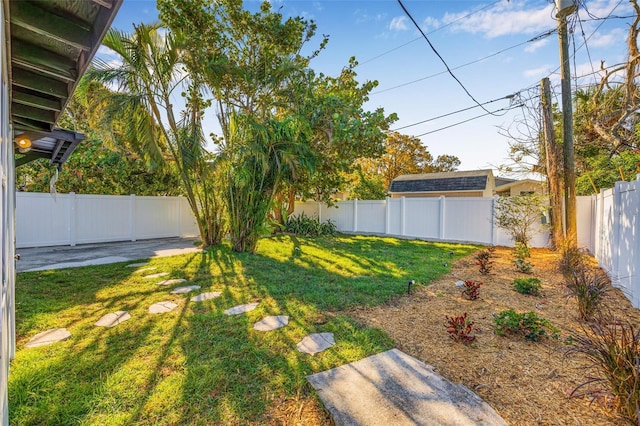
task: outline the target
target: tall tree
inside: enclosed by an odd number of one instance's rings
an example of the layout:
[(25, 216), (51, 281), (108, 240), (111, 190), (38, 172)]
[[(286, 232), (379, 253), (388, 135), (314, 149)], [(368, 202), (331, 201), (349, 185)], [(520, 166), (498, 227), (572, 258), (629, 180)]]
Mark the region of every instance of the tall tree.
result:
[(426, 147), (419, 138), (402, 134), (397, 132), (393, 132), (388, 134), (384, 144), (384, 152), (379, 158), (368, 158), (360, 160), (359, 164), (365, 176), (370, 177), (378, 175), (382, 177), (382, 182), (386, 192), (391, 183), (397, 176), (405, 174), (428, 173), (455, 171), (460, 164), (460, 160), (456, 156), (448, 155), (438, 156), (435, 160)]
[[(381, 109), (370, 113), (362, 107), (375, 83), (359, 84), (355, 79), (355, 59), (336, 78), (318, 74), (309, 69), (309, 61), (322, 50), (328, 39), (323, 39), (316, 50), (307, 56), (302, 55), (303, 46), (311, 40), (316, 30), (315, 24), (299, 17), (285, 19), (265, 1), (255, 13), (244, 9), (242, 0), (159, 0), (160, 17), (171, 28), (187, 37), (186, 49), (187, 65), (191, 74), (200, 76), (209, 88), (222, 132), (222, 158), (233, 159), (234, 172), (246, 176), (260, 177), (269, 170), (281, 170), (278, 155), (266, 155), (275, 146), (292, 155), (304, 155), (291, 163), (291, 170), (276, 180), (278, 187), (261, 195), (281, 193), (286, 190), (291, 194), (300, 193), (326, 200), (345, 180), (340, 173), (349, 168), (358, 155), (380, 152), (389, 120)], [(247, 228), (231, 234), (233, 239), (253, 234), (264, 225), (266, 214), (249, 221), (240, 219), (263, 209), (246, 203), (232, 203), (234, 197), (226, 197), (232, 220)], [(296, 123), (295, 139), (290, 139), (288, 148), (282, 145), (283, 141), (272, 140), (283, 124), (288, 130), (290, 123)], [(234, 248), (251, 251), (255, 248), (255, 238), (248, 245), (234, 240)], [(276, 162), (268, 167), (262, 162), (258, 173), (254, 167), (256, 156)], [(260, 188), (263, 182), (254, 182), (240, 188)], [(236, 185), (236, 177), (228, 175), (230, 187)], [(300, 142), (306, 144), (307, 150), (298, 149)]]
[[(113, 132), (118, 133), (144, 153), (150, 164), (160, 166), (168, 164), (175, 168), (184, 188), (185, 195), (196, 218), (203, 244), (207, 246), (218, 243), (224, 232), (220, 194), (211, 177), (215, 171), (211, 162), (211, 155), (205, 150), (201, 122), (207, 103), (202, 99), (200, 82), (194, 77), (186, 82), (183, 74), (182, 53), (183, 46), (180, 34), (166, 31), (157, 25), (142, 24), (134, 27), (134, 32), (130, 34), (112, 29), (105, 36), (103, 44), (118, 54), (122, 62), (117, 64), (96, 61), (89, 73), (90, 77), (116, 89), (95, 100), (104, 106), (102, 123)], [(186, 107), (179, 117), (174, 112), (171, 97), (180, 92), (186, 99)]]

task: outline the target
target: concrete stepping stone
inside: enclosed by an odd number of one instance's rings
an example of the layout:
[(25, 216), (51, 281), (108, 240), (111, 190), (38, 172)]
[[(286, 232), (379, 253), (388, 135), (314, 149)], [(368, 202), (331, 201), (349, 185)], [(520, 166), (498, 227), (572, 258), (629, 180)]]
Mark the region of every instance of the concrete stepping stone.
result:
[(144, 266), (148, 265), (148, 262), (143, 262), (139, 263), (134, 263), (126, 265), (125, 266), (125, 267), (130, 268), (135, 268)]
[(157, 269), (157, 267), (146, 267), (134, 271), (134, 273), (140, 273), (149, 271)]
[(37, 334), (30, 339), (25, 346), (29, 348), (47, 345), (64, 340), (70, 337), (72, 335), (64, 328), (55, 328)]
[(391, 425), (398, 426), (413, 425), (506, 426), (507, 424), (492, 407), (465, 386), (453, 383), (434, 372), (432, 367), (396, 349), (388, 351), (348, 364), (329, 370), (308, 376), (307, 379), (317, 392), (324, 405), (330, 412), (335, 423), (339, 425)]
[(188, 281), (185, 279), (167, 279), (169, 280), (164, 280), (158, 283), (158, 285), (166, 286), (176, 284), (182, 283)]
[(115, 311), (117, 312), (110, 313), (105, 315), (97, 321), (94, 325), (97, 326), (112, 327), (130, 319), (131, 318), (130, 314), (126, 311)]
[(201, 288), (201, 286), (195, 285), (191, 285), (189, 286), (185, 286), (176, 288), (169, 293), (174, 294), (185, 294), (195, 290), (197, 290)]
[(221, 294), (221, 292), (205, 292), (191, 298), (190, 301), (195, 302), (199, 302), (213, 299), (219, 297)]
[(283, 327), (287, 325), (289, 321), (289, 316), (268, 316), (259, 321), (254, 324), (253, 328), (258, 331), (271, 331)]
[(237, 315), (248, 312), (253, 310), (257, 307), (259, 303), (255, 302), (256, 303), (245, 304), (239, 305), (228, 309), (223, 312), (227, 315)]
[(314, 333), (316, 334), (311, 334), (303, 338), (303, 340), (297, 344), (298, 351), (309, 354), (313, 355), (323, 351), (334, 345), (335, 345), (334, 334), (332, 333)]
[(146, 279), (152, 279), (161, 277), (169, 275), (169, 273), (167, 272), (160, 272), (162, 273), (158, 273), (144, 276), (143, 278)]
[(178, 305), (175, 303), (168, 301), (164, 302), (155, 303), (149, 307), (149, 313), (154, 314), (162, 313), (166, 313), (171, 311), (175, 309)]

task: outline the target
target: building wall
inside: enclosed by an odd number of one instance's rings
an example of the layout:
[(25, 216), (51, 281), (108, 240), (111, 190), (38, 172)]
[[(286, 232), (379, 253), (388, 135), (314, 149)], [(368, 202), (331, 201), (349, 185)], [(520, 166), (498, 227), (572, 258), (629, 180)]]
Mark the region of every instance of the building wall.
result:
[(15, 286), (15, 235), (14, 231), (15, 205), (15, 182), (13, 144), (11, 133), (9, 115), (9, 98), (5, 25), (5, 12), (8, 2), (3, 2), (3, 7), (0, 7), (0, 21), (2, 25), (0, 32), (1, 60), (2, 75), (0, 93), (0, 218), (2, 239), (0, 243), (1, 269), (2, 278), (0, 284), (0, 422), (4, 425), (8, 425), (8, 397), (7, 388), (9, 368), (9, 362), (13, 358), (15, 351), (14, 290)]
[(505, 191), (500, 191), (499, 188), (495, 190), (497, 195), (503, 195), (516, 196), (526, 193), (533, 192), (541, 195), (545, 192), (543, 186), (539, 183), (527, 181), (515, 183)]

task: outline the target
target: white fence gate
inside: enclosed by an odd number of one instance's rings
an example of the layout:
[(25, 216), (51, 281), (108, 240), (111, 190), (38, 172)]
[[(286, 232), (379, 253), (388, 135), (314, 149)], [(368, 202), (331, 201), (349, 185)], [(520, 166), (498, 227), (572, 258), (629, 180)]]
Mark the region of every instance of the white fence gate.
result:
[[(130, 241), (155, 238), (198, 236), (198, 229), (187, 201), (184, 197), (121, 196), (65, 194), (52, 195), (44, 193), (35, 193), (17, 192), (16, 197), (16, 237), (17, 248), (62, 245), (72, 245), (88, 243), (119, 241)], [(42, 216), (43, 211), (48, 213)]]

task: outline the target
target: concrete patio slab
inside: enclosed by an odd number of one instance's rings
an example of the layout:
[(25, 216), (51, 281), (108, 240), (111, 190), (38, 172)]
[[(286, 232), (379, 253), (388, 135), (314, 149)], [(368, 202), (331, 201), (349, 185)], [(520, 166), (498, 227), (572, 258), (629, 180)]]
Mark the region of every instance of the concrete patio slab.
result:
[(57, 263), (45, 266), (32, 268), (24, 272), (30, 272), (48, 270), (69, 268), (78, 267), (109, 264), (127, 261), (130, 259), (124, 257), (116, 256), (107, 256), (109, 257), (104, 257), (74, 262), (67, 262)]
[(253, 310), (257, 307), (259, 303), (255, 302), (256, 303), (245, 304), (236, 306), (228, 309), (223, 312), (227, 315), (237, 315), (245, 313)]
[(197, 290), (201, 288), (201, 286), (193, 285), (189, 286), (185, 286), (176, 288), (169, 293), (173, 294), (184, 294)]
[(30, 339), (25, 346), (30, 348), (47, 345), (64, 340), (68, 339), (71, 335), (65, 328), (55, 328), (37, 334)]
[(105, 243), (83, 244), (72, 246), (61, 246), (26, 248), (16, 249), (21, 258), (16, 264), (17, 271), (21, 272), (33, 270), (44, 270), (67, 267), (87, 266), (95, 263), (83, 263), (88, 262), (95, 262), (97, 258), (103, 263), (121, 262), (125, 261), (132, 262), (136, 260), (190, 253), (202, 253), (202, 249), (196, 247), (197, 238), (161, 238), (145, 240)]
[(101, 318), (94, 324), (95, 326), (112, 327), (130, 319), (131, 318), (130, 314), (126, 311), (115, 311), (117, 312), (110, 313), (105, 315)]
[(308, 376), (308, 380), (317, 392), (337, 425), (365, 425), (370, 426), (381, 425), (486, 426), (507, 426), (506, 422), (483, 400), (464, 386), (454, 384), (434, 372), (432, 367), (396, 349), (394, 349), (334, 369)]
[(199, 302), (213, 299), (218, 297), (223, 293), (219, 292), (205, 292), (191, 298), (190, 301), (195, 302)]
[(313, 355), (317, 353), (321, 352), (336, 344), (335, 343), (334, 334), (332, 333), (314, 333), (316, 334), (311, 334), (303, 338), (303, 340), (297, 344), (297, 348), (299, 352), (307, 353)]
[(166, 302), (162, 302), (156, 303), (154, 304), (149, 307), (149, 313), (153, 314), (166, 313), (170, 312), (175, 309), (178, 305), (175, 303), (168, 301), (164, 301)]
[(258, 331), (271, 331), (283, 327), (287, 325), (289, 321), (289, 316), (268, 316), (257, 322), (253, 326), (254, 329)]

